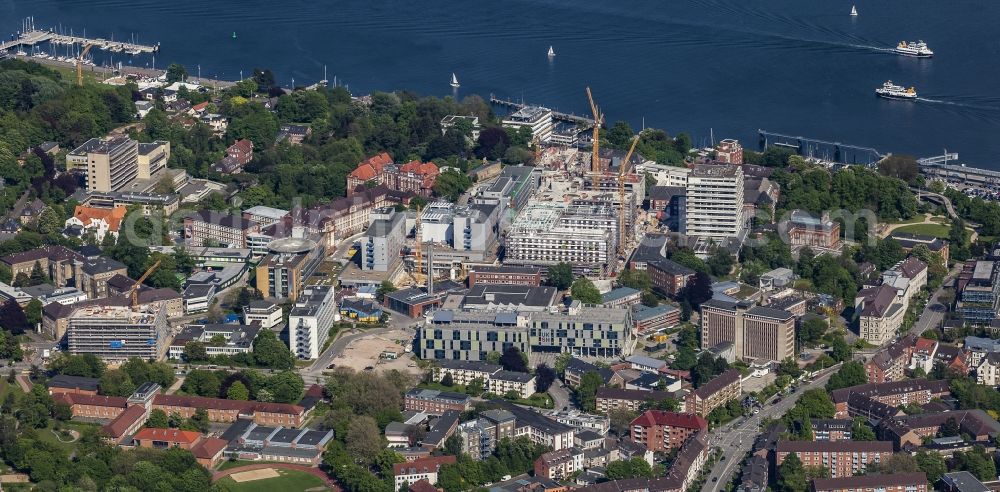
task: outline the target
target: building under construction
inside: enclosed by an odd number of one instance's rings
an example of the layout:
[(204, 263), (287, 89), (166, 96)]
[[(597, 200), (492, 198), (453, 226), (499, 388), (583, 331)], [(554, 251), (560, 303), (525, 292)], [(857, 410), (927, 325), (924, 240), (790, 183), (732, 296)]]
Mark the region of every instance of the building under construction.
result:
[(74, 355), (83, 354), (93, 354), (109, 362), (122, 362), (132, 357), (137, 357), (147, 360), (158, 360), (165, 354), (169, 332), (165, 310), (163, 303), (155, 303), (135, 308), (120, 306), (104, 306), (98, 305), (82, 307), (74, 311), (68, 322), (67, 339), (69, 353)]
[(548, 266), (563, 262), (571, 263), (578, 274), (594, 277), (604, 277), (613, 270), (618, 242), (617, 238), (618, 218), (612, 205), (605, 203), (563, 203), (552, 201), (535, 201), (528, 204), (512, 225), (506, 236), (506, 264)]

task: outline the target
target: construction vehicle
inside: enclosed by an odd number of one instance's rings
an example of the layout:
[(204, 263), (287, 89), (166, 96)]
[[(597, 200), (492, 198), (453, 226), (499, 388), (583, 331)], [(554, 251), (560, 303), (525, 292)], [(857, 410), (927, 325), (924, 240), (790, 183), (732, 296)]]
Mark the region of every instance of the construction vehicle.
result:
[(77, 86), (83, 86), (83, 62), (90, 49), (95, 45), (87, 43), (81, 52), (79, 56), (76, 61), (76, 70)]
[(625, 193), (625, 179), (626, 169), (635, 150), (640, 137), (636, 135), (633, 140), (629, 149), (619, 166), (618, 185), (618, 196), (621, 209), (619, 215), (619, 231), (618, 256), (624, 259), (626, 248), (625, 219), (626, 212)]
[(596, 175), (601, 172), (599, 153), (599, 135), (600, 129), (603, 124), (604, 115), (600, 111), (594, 101), (590, 87), (586, 87), (586, 91), (591, 109), (594, 116), (594, 122), (592, 142), (592, 172)]
[(138, 292), (141, 287), (143, 282), (161, 265), (161, 261), (157, 260), (153, 265), (148, 268), (130, 289), (131, 305), (133, 311), (138, 311)]

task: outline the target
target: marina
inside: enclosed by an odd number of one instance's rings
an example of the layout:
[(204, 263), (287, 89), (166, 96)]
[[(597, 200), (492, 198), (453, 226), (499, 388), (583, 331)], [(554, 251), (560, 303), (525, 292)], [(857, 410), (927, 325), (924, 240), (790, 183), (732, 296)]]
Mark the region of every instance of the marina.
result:
[(49, 30), (37, 29), (32, 18), (27, 18), (22, 23), (23, 29), (12, 35), (10, 40), (0, 43), (0, 51), (7, 51), (15, 48), (32, 47), (45, 43), (49, 43), (54, 46), (63, 45), (78, 45), (82, 48), (86, 46), (115, 53), (123, 53), (134, 55), (148, 53), (158, 53), (161, 44), (148, 45), (111, 39), (97, 38), (90, 38), (57, 32), (54, 28)]
[[(590, 128), (594, 126), (594, 121), (593, 119), (568, 113), (553, 111), (552, 116), (554, 120), (569, 123), (575, 124), (579, 126)], [(490, 94), (490, 103), (493, 105), (510, 109), (513, 112), (532, 106), (532, 105), (514, 101), (510, 99), (502, 99), (497, 97), (493, 94)]]

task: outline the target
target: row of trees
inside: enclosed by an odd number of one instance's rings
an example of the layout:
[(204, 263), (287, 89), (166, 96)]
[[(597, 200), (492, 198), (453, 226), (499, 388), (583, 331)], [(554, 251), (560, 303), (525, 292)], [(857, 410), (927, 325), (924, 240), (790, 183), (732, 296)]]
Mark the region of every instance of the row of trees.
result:
[(235, 400), (253, 400), (265, 402), (296, 403), (301, 399), (304, 389), (304, 381), (295, 371), (283, 371), (268, 376), (252, 369), (247, 369), (233, 373), (223, 370), (213, 371), (194, 369), (187, 373), (181, 389), (185, 393), (202, 396)]
[(288, 370), (294, 368), (295, 361), (294, 357), (275, 332), (266, 329), (260, 331), (253, 342), (253, 351), (246, 353), (240, 353), (229, 356), (222, 354), (209, 356), (206, 347), (226, 344), (225, 338), (214, 339), (207, 342), (193, 341), (187, 342), (184, 347), (183, 356), (186, 361), (195, 363), (208, 362), (219, 365), (241, 365), (281, 370)]

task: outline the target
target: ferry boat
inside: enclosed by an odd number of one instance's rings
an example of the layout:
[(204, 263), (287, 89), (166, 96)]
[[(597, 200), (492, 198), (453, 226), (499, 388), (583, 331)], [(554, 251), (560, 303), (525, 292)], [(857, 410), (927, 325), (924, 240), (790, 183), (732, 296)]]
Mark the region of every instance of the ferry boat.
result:
[(893, 51), (898, 54), (906, 56), (926, 58), (932, 57), (935, 53), (929, 49), (926, 43), (922, 41), (912, 42), (901, 41)]
[(888, 81), (883, 84), (883, 86), (875, 90), (877, 96), (890, 99), (916, 100), (917, 94), (913, 87), (907, 88), (892, 83), (892, 81)]

